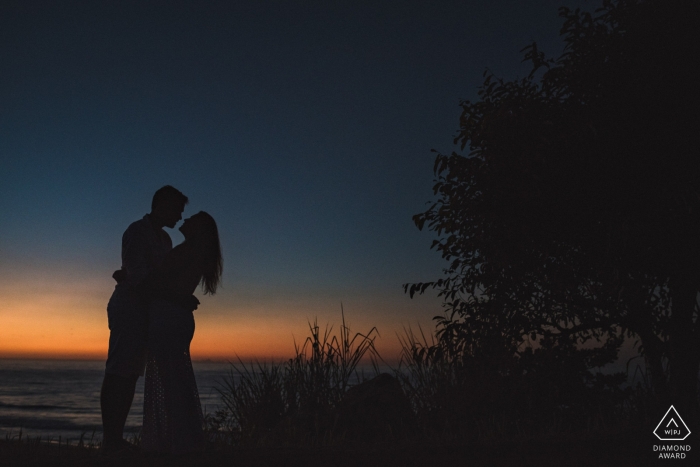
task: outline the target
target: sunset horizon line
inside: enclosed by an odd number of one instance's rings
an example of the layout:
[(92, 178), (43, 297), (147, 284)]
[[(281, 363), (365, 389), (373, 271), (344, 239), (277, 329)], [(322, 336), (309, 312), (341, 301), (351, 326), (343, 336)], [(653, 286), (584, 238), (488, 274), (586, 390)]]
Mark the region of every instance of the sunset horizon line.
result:
[[(204, 356), (192, 357), (192, 362), (197, 363), (229, 363), (234, 364), (240, 362), (247, 364), (254, 363), (277, 364), (284, 363), (295, 357), (291, 354), (288, 356), (259, 355), (233, 356)], [(43, 360), (64, 361), (106, 361), (106, 356), (102, 356), (79, 354), (0, 354), (0, 360), (16, 360), (39, 361)], [(379, 364), (386, 364), (393, 365), (398, 363), (398, 359), (380, 359)], [(371, 364), (371, 358), (365, 357), (360, 360), (361, 365)]]

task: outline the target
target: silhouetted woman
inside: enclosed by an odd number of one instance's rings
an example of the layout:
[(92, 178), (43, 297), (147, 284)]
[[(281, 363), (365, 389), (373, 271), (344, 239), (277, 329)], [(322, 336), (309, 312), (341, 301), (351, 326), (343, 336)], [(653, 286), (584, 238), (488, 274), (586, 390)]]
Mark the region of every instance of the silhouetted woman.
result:
[(143, 451), (167, 453), (182, 453), (199, 451), (204, 448), (203, 417), (189, 351), (189, 347), (195, 328), (192, 310), (174, 297), (192, 295), (200, 283), (205, 294), (214, 294), (220, 282), (222, 270), (222, 260), (217, 226), (213, 218), (205, 212), (200, 212), (185, 220), (180, 230), (186, 239), (169, 252), (152, 281), (152, 299), (149, 311), (148, 351), (145, 381), (143, 425), (141, 444)]

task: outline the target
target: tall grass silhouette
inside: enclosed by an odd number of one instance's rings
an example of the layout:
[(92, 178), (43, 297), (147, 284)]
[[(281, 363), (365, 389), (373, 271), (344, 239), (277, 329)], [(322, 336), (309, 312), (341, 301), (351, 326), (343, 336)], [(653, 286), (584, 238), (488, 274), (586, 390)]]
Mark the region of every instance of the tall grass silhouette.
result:
[(352, 333), (345, 321), (344, 312), (341, 307), (342, 322), (338, 335), (332, 334), (332, 326), (320, 327), (317, 320), (309, 324), (309, 335), (300, 346), (295, 342), (295, 356), (283, 364), (259, 363), (245, 363), (239, 357), (237, 365), (231, 365), (228, 377), (221, 381), (218, 389), (224, 407), (214, 418), (217, 431), (226, 430), (234, 443), (248, 445), (293, 442), (327, 443), (334, 437), (332, 412), (338, 405), (351, 384), (363, 380), (365, 376), (358, 371), (358, 364), (366, 358), (370, 358), (376, 370), (376, 362), (380, 357), (373, 343), (379, 334), (375, 326), (366, 333)]
[[(395, 440), (475, 441), (554, 436), (564, 433), (586, 435), (629, 427), (648, 418), (651, 394), (646, 386), (625, 387), (626, 373), (606, 374), (592, 370), (585, 364), (589, 354), (574, 345), (526, 348), (520, 354), (505, 358), (501, 355), (475, 354), (464, 348), (458, 349), (440, 339), (438, 333), (427, 334), (419, 327), (417, 333), (408, 327), (398, 338), (401, 346), (400, 361), (390, 371), (401, 387), (398, 396), (407, 398), (410, 423), (394, 435)], [(366, 333), (352, 333), (341, 309), (342, 323), (336, 335), (332, 326), (321, 327), (316, 320), (309, 324), (309, 336), (300, 344), (294, 342), (295, 356), (284, 363), (246, 363), (239, 359), (218, 388), (222, 402), (221, 410), (209, 417), (211, 433), (226, 444), (242, 446), (300, 446), (341, 445), (349, 440), (339, 421), (353, 387), (379, 374), (379, 361), (384, 362), (374, 346), (378, 332), (375, 327)], [(372, 360), (374, 370), (369, 376), (357, 370), (364, 359)], [(376, 432), (367, 426), (367, 434)]]

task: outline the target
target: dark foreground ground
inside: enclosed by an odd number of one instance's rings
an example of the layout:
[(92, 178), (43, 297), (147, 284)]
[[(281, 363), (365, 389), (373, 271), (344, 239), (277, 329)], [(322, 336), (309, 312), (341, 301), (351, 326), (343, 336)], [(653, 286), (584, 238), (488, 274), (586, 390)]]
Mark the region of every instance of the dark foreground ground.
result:
[(95, 449), (52, 445), (22, 441), (0, 441), (0, 466), (213, 466), (241, 467), (256, 466), (465, 466), (530, 466), (534, 467), (561, 466), (634, 466), (677, 464), (684, 465), (700, 465), (692, 450), (686, 455), (686, 459), (670, 460), (658, 460), (658, 454), (653, 451), (654, 439), (646, 431), (580, 438), (564, 436), (524, 440), (483, 441), (472, 443), (431, 443), (417, 441), (378, 445), (307, 448), (272, 447), (246, 448), (207, 451), (192, 457), (154, 457), (136, 453), (124, 458), (105, 458)]

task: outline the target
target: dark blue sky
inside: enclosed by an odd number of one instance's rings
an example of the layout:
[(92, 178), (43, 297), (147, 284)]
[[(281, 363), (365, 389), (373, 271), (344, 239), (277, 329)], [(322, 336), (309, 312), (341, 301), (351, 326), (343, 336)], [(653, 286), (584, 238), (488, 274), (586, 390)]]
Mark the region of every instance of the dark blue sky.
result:
[[(432, 148), (449, 152), (458, 126), (459, 98), (474, 99), (485, 68), (508, 79), (527, 74), (519, 50), (535, 39), (550, 54), (560, 53), (558, 1), (502, 1), (380, 2), (204, 2), (64, 2), (4, 1), (0, 7), (0, 275), (5, 283), (2, 294), (44, 290), (48, 280), (71, 294), (72, 285), (94, 281), (93, 293), (106, 303), (112, 288), (110, 273), (118, 266), (122, 230), (149, 210), (151, 194), (164, 183), (176, 186), (192, 199), (185, 216), (205, 209), (218, 220), (225, 257), (224, 291), (202, 304), (221, 320), (240, 323), (248, 316), (300, 322), (326, 311), (334, 322), (343, 301), (347, 314), (362, 325), (377, 325), (389, 337), (404, 325), (426, 324), (441, 308), (436, 300), (411, 301), (402, 293), (402, 283), (439, 278), (443, 263), (430, 248), (431, 234), (418, 232), (410, 219), (432, 198)], [(0, 308), (0, 319), (13, 311)], [(107, 322), (101, 307), (95, 314)], [(173, 230), (175, 244), (183, 238)]]

